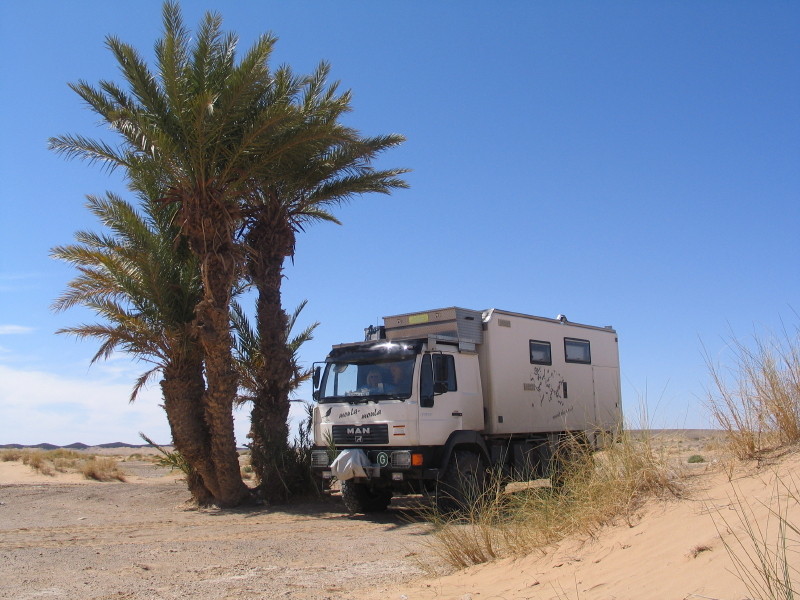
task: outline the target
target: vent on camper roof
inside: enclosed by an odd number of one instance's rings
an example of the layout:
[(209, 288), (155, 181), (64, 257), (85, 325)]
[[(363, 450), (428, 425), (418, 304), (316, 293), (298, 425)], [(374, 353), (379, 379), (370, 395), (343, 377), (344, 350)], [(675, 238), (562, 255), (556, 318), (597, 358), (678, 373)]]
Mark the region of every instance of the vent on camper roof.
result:
[(498, 326), (505, 327), (511, 327), (511, 323), (510, 320), (506, 319), (498, 319), (497, 324), (498, 322)]

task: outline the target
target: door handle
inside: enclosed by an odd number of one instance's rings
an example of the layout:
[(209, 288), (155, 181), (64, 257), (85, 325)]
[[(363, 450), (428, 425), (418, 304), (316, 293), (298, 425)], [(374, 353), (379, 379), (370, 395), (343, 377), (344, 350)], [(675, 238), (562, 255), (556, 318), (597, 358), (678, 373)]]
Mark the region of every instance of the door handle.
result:
[(463, 416), (462, 412), (457, 411), (453, 411), (455, 412), (452, 412), (452, 416), (456, 417), (460, 417)]

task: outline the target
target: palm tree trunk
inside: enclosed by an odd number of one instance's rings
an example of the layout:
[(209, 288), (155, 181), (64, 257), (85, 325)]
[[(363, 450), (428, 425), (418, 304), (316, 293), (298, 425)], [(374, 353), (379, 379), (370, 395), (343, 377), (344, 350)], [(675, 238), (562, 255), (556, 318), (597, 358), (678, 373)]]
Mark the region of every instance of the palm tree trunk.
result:
[(236, 447), (232, 410), (238, 387), (238, 377), (234, 364), (229, 314), (230, 292), (234, 281), (227, 281), (224, 258), (217, 255), (205, 259), (206, 268), (201, 268), (206, 296), (197, 306), (198, 337), (204, 349), (207, 385), (203, 403), (206, 423), (210, 434), (210, 455), (216, 471), (217, 487), (214, 494), (218, 504), (224, 507), (238, 506), (249, 496), (249, 490), (242, 480)]
[(199, 348), (187, 350), (183, 356), (167, 365), (164, 370), (164, 378), (161, 383), (165, 409), (172, 433), (173, 445), (190, 466), (191, 470), (186, 476), (187, 485), (194, 500), (200, 507), (214, 503), (214, 490), (218, 489), (216, 473), (208, 448), (209, 431), (205, 423), (204, 412), (202, 403), (205, 387), (203, 376), (203, 363)]
[(233, 424), (233, 403), (238, 391), (238, 379), (232, 352), (233, 341), (230, 330), (230, 315), (231, 292), (237, 277), (237, 264), (233, 238), (234, 217), (229, 213), (233, 208), (220, 206), (215, 200), (212, 193), (207, 191), (183, 200), (181, 207), (184, 220), (183, 228), (192, 250), (198, 258), (204, 295), (195, 310), (198, 341), (202, 347), (205, 361), (206, 390), (203, 398), (204, 416), (209, 435), (210, 458), (215, 470), (216, 484), (211, 490), (217, 504), (223, 507), (237, 506), (251, 495), (241, 476)]
[(251, 460), (264, 496), (270, 502), (285, 502), (292, 493), (286, 482), (293, 478), (286, 471), (286, 456), (289, 451), (288, 436), (289, 393), (293, 372), (291, 351), (287, 344), (288, 317), (282, 307), (281, 290), (283, 263), (292, 248), (294, 237), (290, 227), (277, 233), (265, 225), (257, 225), (251, 230), (248, 241), (253, 252), (248, 261), (249, 272), (258, 292), (256, 315), (263, 369), (253, 401), (251, 416)]

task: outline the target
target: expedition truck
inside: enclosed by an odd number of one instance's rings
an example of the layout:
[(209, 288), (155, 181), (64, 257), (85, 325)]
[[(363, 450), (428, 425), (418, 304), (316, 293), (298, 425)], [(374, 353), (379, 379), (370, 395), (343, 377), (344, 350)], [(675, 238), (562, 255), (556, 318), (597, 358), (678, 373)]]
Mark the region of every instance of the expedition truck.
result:
[(451, 511), (467, 504), (482, 487), (489, 467), (505, 475), (530, 479), (551, 475), (566, 439), (596, 447), (607, 433), (615, 433), (622, 424), (618, 341), (615, 329), (572, 323), (560, 314), (555, 320), (494, 309), (478, 311), (454, 307), (385, 317), (383, 325), (366, 328), (365, 341), (334, 346), (323, 363), (314, 365), (314, 393), (312, 471), (323, 480), (340, 479), (344, 503), (351, 512), (384, 511), (395, 493), (435, 492), (440, 508)]

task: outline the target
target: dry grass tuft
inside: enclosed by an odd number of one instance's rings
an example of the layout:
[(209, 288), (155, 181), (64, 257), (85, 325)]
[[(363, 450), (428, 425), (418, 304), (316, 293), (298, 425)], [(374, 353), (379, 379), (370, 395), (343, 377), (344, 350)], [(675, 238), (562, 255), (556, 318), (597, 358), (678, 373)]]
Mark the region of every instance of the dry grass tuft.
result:
[(23, 454), (23, 450), (11, 449), (5, 449), (0, 452), (0, 461), (7, 462), (22, 461)]
[[(12, 449), (0, 451), (0, 460), (5, 462), (12, 461), (20, 462), (43, 475), (55, 476), (56, 472), (66, 473), (84, 472), (87, 464), (96, 464), (97, 457), (66, 449), (58, 449), (45, 451), (41, 450), (19, 449), (21, 450)], [(119, 476), (115, 475), (110, 478), (112, 479), (124, 480), (124, 475), (119, 471)], [(90, 465), (89, 469), (90, 473), (95, 468)], [(98, 479), (105, 482), (110, 479)], [(94, 479), (96, 477), (88, 477)]]
[[(726, 449), (738, 460), (762, 459), (770, 456), (774, 450), (798, 445), (800, 441), (800, 328), (795, 328), (793, 335), (785, 330), (782, 336), (755, 336), (749, 345), (733, 337), (729, 344), (734, 359), (731, 367), (723, 368), (707, 356), (706, 360), (715, 388), (708, 396), (708, 404), (711, 414), (726, 434)], [(733, 484), (731, 503), (736, 518), (728, 519), (720, 512), (715, 520), (715, 524), (733, 564), (737, 575), (747, 589), (751, 598), (762, 600), (790, 600), (800, 588), (800, 570), (797, 566), (797, 548), (800, 543), (800, 524), (790, 517), (790, 507), (795, 516), (800, 502), (800, 488), (794, 478), (785, 479), (776, 474), (771, 500), (763, 505), (768, 515), (766, 519), (757, 517), (755, 509)], [(731, 465), (725, 468), (731, 481), (735, 466)]]
[(31, 451), (23, 454), (22, 459), (23, 464), (28, 466), (44, 475), (54, 476), (55, 475), (52, 464), (46, 457), (44, 452), (38, 451)]
[(778, 447), (800, 443), (800, 329), (792, 335), (785, 331), (782, 337), (754, 337), (751, 345), (734, 338), (728, 343), (732, 354), (732, 367), (722, 367), (706, 355), (706, 361), (714, 386), (708, 395), (707, 404), (713, 418), (726, 433), (727, 449), (740, 460), (759, 458), (765, 453)]
[(628, 521), (646, 498), (664, 495), (680, 496), (682, 492), (681, 474), (654, 445), (649, 435), (632, 436), (623, 434), (601, 452), (593, 453), (584, 445), (577, 444), (578, 451), (572, 453), (562, 466), (561, 485), (556, 488), (546, 485), (517, 484), (518, 491), (511, 493), (505, 491), (504, 482), (497, 476), (465, 514), (453, 517), (434, 512), (428, 516), (435, 528), (433, 550), (450, 565), (461, 568), (508, 555), (523, 555), (541, 549), (571, 534), (594, 535), (599, 527), (621, 518)]
[(126, 479), (124, 473), (118, 468), (116, 459), (104, 457), (94, 457), (82, 463), (81, 471), (85, 478), (103, 482), (116, 480), (124, 482)]

